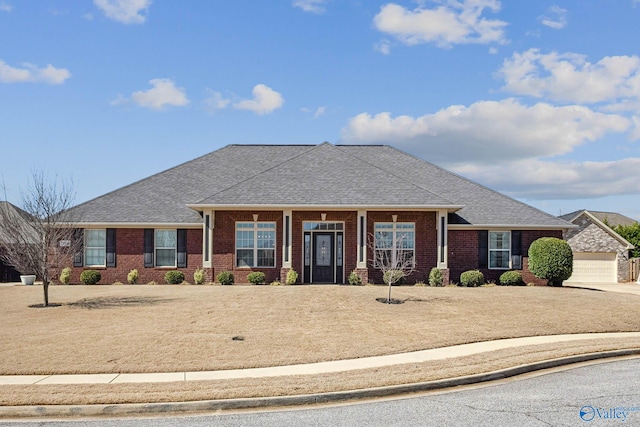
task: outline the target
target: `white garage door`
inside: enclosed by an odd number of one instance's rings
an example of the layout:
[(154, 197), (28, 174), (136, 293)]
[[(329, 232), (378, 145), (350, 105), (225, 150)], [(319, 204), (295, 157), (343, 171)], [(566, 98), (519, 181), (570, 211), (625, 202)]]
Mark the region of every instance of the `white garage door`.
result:
[(616, 253), (594, 253), (574, 252), (573, 274), (568, 281), (571, 282), (617, 282), (617, 268)]

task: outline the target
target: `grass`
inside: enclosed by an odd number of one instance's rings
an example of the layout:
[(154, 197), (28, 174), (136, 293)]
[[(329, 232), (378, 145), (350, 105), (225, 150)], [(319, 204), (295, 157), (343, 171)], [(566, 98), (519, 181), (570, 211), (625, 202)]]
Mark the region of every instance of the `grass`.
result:
[[(42, 302), (40, 287), (0, 287), (0, 375), (188, 371), (258, 367), (372, 356), (502, 338), (571, 333), (640, 331), (640, 297), (571, 288), (525, 287), (452, 288), (395, 287), (392, 296), (405, 302), (398, 305), (381, 304), (375, 299), (386, 296), (386, 287), (314, 286), (51, 286), (50, 299), (59, 307), (33, 308), (28, 306)], [(523, 361), (604, 349), (640, 347), (640, 340), (622, 340), (614, 342), (586, 342), (581, 344), (541, 346), (525, 351), (504, 351), (452, 361), (311, 377), (290, 377), (270, 381), (250, 380), (136, 385), (4, 386), (0, 404), (111, 403), (137, 400), (141, 394), (148, 401), (186, 400), (323, 391), (434, 379), (479, 369), (491, 370)]]

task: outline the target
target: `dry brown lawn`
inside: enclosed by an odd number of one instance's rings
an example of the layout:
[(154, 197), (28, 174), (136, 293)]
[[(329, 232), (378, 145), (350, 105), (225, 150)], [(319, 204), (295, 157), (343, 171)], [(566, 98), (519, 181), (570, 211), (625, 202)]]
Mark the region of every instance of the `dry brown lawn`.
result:
[[(376, 298), (387, 296), (385, 287), (313, 286), (51, 286), (49, 300), (61, 306), (46, 308), (29, 307), (42, 301), (42, 287), (0, 287), (0, 375), (35, 374), (188, 371), (259, 367), (373, 356), (502, 338), (569, 333), (640, 331), (640, 296), (567, 288), (533, 287), (450, 288), (394, 287), (392, 295), (405, 303), (393, 306), (376, 302)], [(640, 339), (593, 340), (508, 350), (450, 360), (313, 376), (295, 376), (278, 378), (147, 384), (1, 386), (0, 405), (10, 405), (157, 402), (280, 395), (354, 389), (431, 380), (488, 371), (550, 358), (611, 349), (640, 347)]]

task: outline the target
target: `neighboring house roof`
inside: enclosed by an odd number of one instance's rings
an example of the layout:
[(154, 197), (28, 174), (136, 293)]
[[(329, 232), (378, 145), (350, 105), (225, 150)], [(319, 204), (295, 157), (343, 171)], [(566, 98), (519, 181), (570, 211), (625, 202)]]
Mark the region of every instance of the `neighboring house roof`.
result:
[[(610, 226), (611, 227), (615, 227), (620, 225), (625, 226), (635, 225), (638, 221), (621, 214), (613, 212), (608, 212), (588, 210), (590, 214), (602, 222)], [(587, 210), (580, 210), (573, 212), (560, 216), (560, 218), (564, 219), (571, 222), (574, 219)]]
[(202, 220), (198, 211), (206, 208), (239, 209), (297, 208), (302, 209), (325, 208), (347, 209), (351, 208), (374, 209), (414, 208), (419, 209), (445, 209), (449, 211), (451, 224), (474, 226), (513, 226), (551, 228), (572, 228), (567, 222), (389, 146), (355, 146), (325, 143), (318, 145), (230, 145), (77, 206), (82, 223), (109, 224), (199, 224)]
[[(33, 217), (25, 211), (6, 201), (0, 201), (0, 210), (3, 210), (0, 214), (0, 243), (8, 244), (15, 243), (7, 234), (3, 220), (5, 213), (10, 221), (17, 220), (19, 221), (14, 224), (19, 225), (23, 224), (24, 228), (23, 236), (28, 236), (33, 235), (33, 229), (27, 225), (28, 223)], [(30, 242), (36, 242), (37, 240), (36, 236), (31, 236)]]
[[(621, 243), (628, 250), (634, 249), (635, 246), (622, 237), (609, 226), (602, 221), (599, 217), (594, 214), (594, 211), (582, 210), (559, 216), (563, 219), (572, 223), (576, 223), (581, 216), (586, 216), (591, 222), (595, 224)], [(596, 212), (599, 214), (610, 214), (607, 212)], [(618, 216), (631, 220), (630, 219), (622, 215)], [(610, 225), (615, 226), (616, 224), (609, 223)], [(636, 223), (632, 219), (632, 223)], [(604, 215), (603, 219), (607, 217)]]

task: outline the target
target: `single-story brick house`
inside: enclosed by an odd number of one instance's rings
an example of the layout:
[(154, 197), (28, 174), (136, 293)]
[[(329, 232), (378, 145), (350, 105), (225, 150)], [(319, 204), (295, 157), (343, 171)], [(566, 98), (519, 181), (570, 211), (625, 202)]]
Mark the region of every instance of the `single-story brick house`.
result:
[[(77, 206), (84, 249), (74, 260), (73, 280), (78, 281), (82, 269), (101, 269), (102, 283), (125, 282), (130, 269), (138, 269), (141, 283), (152, 281), (163, 283), (166, 269), (180, 269), (190, 281), (196, 268), (204, 268), (210, 281), (221, 271), (232, 271), (238, 283), (246, 283), (248, 272), (263, 271), (269, 281), (284, 278), (291, 268), (298, 272), (300, 283), (345, 283), (350, 272), (357, 271), (365, 282), (381, 283), (381, 273), (372, 263), (372, 246), (393, 256), (400, 251), (412, 261), (415, 271), (408, 281), (426, 281), (432, 267), (443, 270), (445, 280), (458, 281), (461, 273), (471, 269), (480, 269), (488, 280), (497, 280), (500, 274), (509, 269), (522, 270), (525, 281), (540, 283), (528, 270), (527, 250), (532, 241), (544, 236), (562, 237), (562, 231), (576, 226), (389, 146), (348, 146), (323, 143), (318, 145), (230, 145)], [(402, 249), (388, 243), (401, 234), (403, 238)]]
[(574, 257), (573, 275), (566, 282), (620, 282), (629, 280), (629, 252), (635, 247), (606, 224), (614, 226), (619, 224), (628, 225), (635, 223), (632, 219), (616, 213), (581, 210), (560, 216), (560, 218), (575, 224), (577, 228), (566, 230), (563, 237), (571, 247)]

